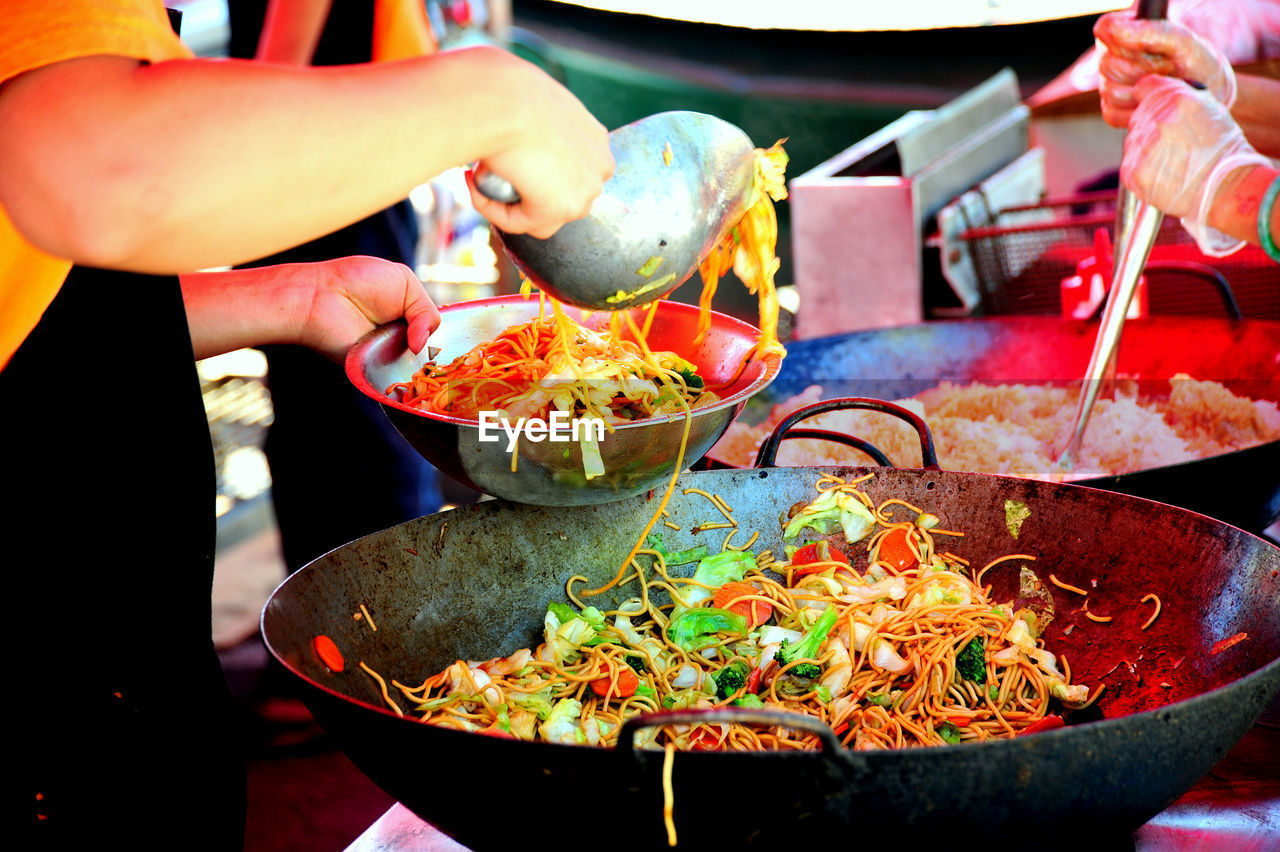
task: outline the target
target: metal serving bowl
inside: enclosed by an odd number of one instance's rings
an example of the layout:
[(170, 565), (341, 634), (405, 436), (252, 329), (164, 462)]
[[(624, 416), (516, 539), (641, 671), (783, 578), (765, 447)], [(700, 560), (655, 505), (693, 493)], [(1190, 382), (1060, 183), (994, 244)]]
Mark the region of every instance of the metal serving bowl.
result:
[[(406, 381), (429, 360), (426, 350), (416, 355), (408, 349), (405, 324), (393, 322), (366, 335), (347, 353), (346, 374), (360, 391), (380, 403), (396, 429), (422, 456), (446, 474), (488, 495), (516, 502), (553, 506), (586, 505), (619, 500), (666, 485), (675, 467), (684, 428), (684, 417), (650, 419), (616, 426), (598, 444), (606, 473), (591, 479), (585, 478), (580, 445), (571, 441), (530, 441), (523, 434), (517, 442), (515, 471), (506, 436), (490, 425), (487, 436), (498, 440), (481, 440), (481, 427), (477, 420), (420, 411), (386, 392), (394, 383)], [(726, 431), (750, 397), (767, 387), (777, 374), (781, 362), (775, 358), (751, 361), (739, 376), (734, 375), (742, 359), (758, 338), (758, 328), (713, 311), (710, 330), (701, 342), (694, 344), (699, 309), (693, 305), (662, 301), (657, 309), (647, 340), (653, 350), (671, 350), (693, 363), (710, 387), (729, 382), (718, 403), (694, 409), (682, 467), (687, 467), (702, 457)], [(539, 314), (539, 299), (516, 295), (465, 302), (441, 307), (442, 323), (428, 345), (438, 349), (437, 363), (447, 363), (512, 326), (527, 322)], [(607, 327), (610, 315), (599, 312), (580, 319), (578, 310), (570, 309), (573, 317), (594, 330)]]

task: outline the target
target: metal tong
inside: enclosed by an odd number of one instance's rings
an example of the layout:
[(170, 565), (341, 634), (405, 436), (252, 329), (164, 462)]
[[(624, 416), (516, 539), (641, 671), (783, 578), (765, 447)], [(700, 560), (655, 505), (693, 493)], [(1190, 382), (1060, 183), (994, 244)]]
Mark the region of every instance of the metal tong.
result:
[[(1112, 283), (1093, 350), (1086, 370), (1069, 441), (1058, 460), (1058, 466), (1064, 470), (1072, 470), (1080, 451), (1089, 419), (1104, 382), (1114, 374), (1114, 359), (1129, 306), (1163, 220), (1163, 214), (1147, 203), (1133, 196), (1121, 185), (1119, 189), (1114, 244), (1119, 249), (1113, 269)], [(1139, 0), (1135, 9), (1135, 17), (1141, 19), (1164, 19), (1167, 13), (1167, 0)]]
[(1113, 374), (1115, 355), (1129, 306), (1163, 220), (1163, 214), (1147, 203), (1122, 190), (1117, 222), (1117, 239), (1120, 248), (1113, 270), (1112, 282), (1081, 390), (1069, 443), (1058, 460), (1058, 467), (1068, 471), (1072, 470), (1079, 454), (1089, 419), (1104, 382)]

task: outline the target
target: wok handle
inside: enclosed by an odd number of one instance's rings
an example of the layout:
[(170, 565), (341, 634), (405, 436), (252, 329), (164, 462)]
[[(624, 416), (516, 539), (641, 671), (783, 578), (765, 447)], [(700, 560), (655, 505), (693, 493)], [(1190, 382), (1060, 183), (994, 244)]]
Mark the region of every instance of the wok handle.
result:
[[(817, 402), (799, 409), (782, 420), (759, 448), (754, 467), (775, 467), (776, 454), (782, 441), (792, 437), (809, 437), (824, 438), (835, 434), (812, 430), (800, 430), (804, 435), (791, 432), (791, 428), (794, 424), (811, 417), (834, 410), (858, 409), (874, 410), (901, 418), (914, 428), (920, 439), (923, 465), (922, 470), (940, 470), (933, 439), (927, 423), (912, 411), (901, 406), (879, 399), (855, 397), (845, 397)], [(864, 444), (876, 452), (864, 450), (883, 466), (890, 467), (894, 466), (883, 453), (873, 446), (853, 436), (837, 436), (838, 441), (863, 449), (859, 444)]]
[(827, 440), (853, 448), (867, 454), (878, 464), (885, 467), (895, 467), (894, 463), (890, 460), (886, 454), (875, 445), (859, 437), (826, 430), (814, 429), (794, 429), (783, 435), (782, 440), (804, 439)]
[(636, 733), (644, 728), (680, 724), (688, 725), (729, 723), (791, 728), (815, 735), (821, 743), (823, 754), (835, 756), (843, 751), (842, 745), (830, 726), (818, 719), (804, 714), (743, 707), (719, 707), (702, 709), (665, 711), (641, 714), (625, 721), (619, 733), (618, 744), (614, 751), (634, 758), (635, 751), (634, 738)]

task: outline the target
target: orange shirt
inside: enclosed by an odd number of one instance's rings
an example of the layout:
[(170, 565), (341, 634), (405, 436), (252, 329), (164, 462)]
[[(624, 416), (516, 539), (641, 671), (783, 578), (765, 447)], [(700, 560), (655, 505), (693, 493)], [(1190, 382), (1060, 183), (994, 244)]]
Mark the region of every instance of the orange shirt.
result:
[(375, 62), (405, 59), (434, 53), (438, 47), (426, 12), (426, 5), (420, 0), (375, 0), (372, 57)]
[[(114, 0), (110, 3), (90, 0), (0, 0), (0, 83), (30, 70), (62, 61), (93, 55), (117, 55), (153, 62), (192, 56), (171, 30), (162, 0)], [(0, 202), (0, 369), (38, 322), (58, 292), (72, 265), (69, 260), (53, 257), (32, 246), (15, 228)]]

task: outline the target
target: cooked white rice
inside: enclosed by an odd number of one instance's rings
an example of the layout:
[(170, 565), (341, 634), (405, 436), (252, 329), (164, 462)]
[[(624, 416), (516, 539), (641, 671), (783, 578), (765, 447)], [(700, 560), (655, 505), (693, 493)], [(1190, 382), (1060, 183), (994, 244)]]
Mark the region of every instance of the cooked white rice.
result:
[[(1114, 399), (1099, 399), (1091, 417), (1083, 446), (1071, 478), (1116, 474), (1190, 461), (1280, 439), (1280, 413), (1275, 402), (1239, 397), (1217, 382), (1197, 380), (1182, 374), (1170, 378), (1167, 397), (1137, 398), (1136, 382), (1122, 382)], [(1077, 389), (1036, 385), (943, 384), (897, 403), (923, 416), (932, 432), (940, 464), (944, 469), (1061, 479), (1056, 460), (1066, 442), (1076, 408)], [(897, 466), (916, 467), (922, 463), (918, 437), (909, 425), (890, 415), (864, 411), (836, 411), (806, 419), (802, 426), (852, 434), (878, 446)], [(822, 399), (822, 388), (815, 386), (775, 406), (766, 422), (755, 426), (735, 422), (709, 455), (713, 458), (737, 466), (751, 466), (761, 443), (781, 420), (795, 410)], [(781, 443), (776, 464), (787, 466), (872, 463), (866, 455), (852, 448), (822, 440), (794, 439)]]

